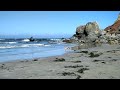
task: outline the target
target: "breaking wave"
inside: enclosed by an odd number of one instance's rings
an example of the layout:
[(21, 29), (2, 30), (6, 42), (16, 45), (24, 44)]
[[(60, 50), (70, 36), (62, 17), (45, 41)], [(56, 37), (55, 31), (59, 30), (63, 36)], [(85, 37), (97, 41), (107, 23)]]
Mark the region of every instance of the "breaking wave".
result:
[(21, 41), (25, 42), (29, 42), (31, 40), (27, 39), (25, 39)]
[(52, 45), (39, 44), (21, 44), (23, 45), (19, 45), (9, 46), (0, 46), (0, 49), (4, 49), (17, 48), (21, 48), (34, 47), (45, 47), (50, 46)]

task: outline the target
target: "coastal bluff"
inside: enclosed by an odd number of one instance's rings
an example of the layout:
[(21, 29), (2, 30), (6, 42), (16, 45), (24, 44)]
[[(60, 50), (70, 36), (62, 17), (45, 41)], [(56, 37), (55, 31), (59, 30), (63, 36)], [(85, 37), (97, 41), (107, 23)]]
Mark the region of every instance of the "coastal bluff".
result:
[(84, 25), (79, 25), (81, 26), (76, 27), (75, 34), (73, 34), (73, 36), (68, 39), (67, 39), (62, 42), (71, 43), (79, 43), (77, 44), (81, 47), (80, 45), (82, 44), (84, 49), (86, 45), (88, 45), (87, 48), (92, 47), (103, 44), (108, 44), (112, 45), (115, 44), (119, 44), (120, 42), (120, 15), (119, 13), (117, 20), (115, 20), (115, 22), (111, 25), (107, 27), (106, 28), (101, 30), (98, 23), (96, 21), (92, 22), (89, 22)]

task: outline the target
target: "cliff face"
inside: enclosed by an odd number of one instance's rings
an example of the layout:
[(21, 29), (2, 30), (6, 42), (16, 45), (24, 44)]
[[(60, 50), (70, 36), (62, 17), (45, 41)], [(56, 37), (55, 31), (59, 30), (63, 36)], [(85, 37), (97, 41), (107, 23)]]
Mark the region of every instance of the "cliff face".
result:
[(120, 43), (120, 13), (117, 19), (112, 25), (107, 27), (103, 30), (100, 30), (99, 28), (99, 24), (98, 26), (97, 22), (88, 22), (87, 24), (78, 26), (76, 29), (76, 33), (68, 40), (64, 41), (67, 42), (72, 43), (70, 42), (84, 43), (82, 44), (83, 46), (90, 45), (87, 47), (91, 46), (95, 46), (93, 45), (104, 43), (114, 44), (118, 43), (116, 44)]
[(106, 31), (106, 34), (120, 34), (120, 13), (117, 19), (114, 24), (105, 28), (104, 31)]

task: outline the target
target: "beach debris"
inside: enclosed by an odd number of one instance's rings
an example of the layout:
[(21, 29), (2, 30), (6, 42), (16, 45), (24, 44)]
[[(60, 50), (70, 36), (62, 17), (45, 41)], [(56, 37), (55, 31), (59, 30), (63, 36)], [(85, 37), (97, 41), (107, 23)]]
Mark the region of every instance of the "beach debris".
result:
[(83, 67), (83, 65), (77, 65), (73, 66), (63, 66), (66, 68), (74, 68)]
[(63, 58), (55, 58), (57, 59), (53, 61), (58, 62), (62, 62), (66, 60)]
[(79, 73), (84, 73), (85, 70), (89, 70), (89, 68), (82, 68), (77, 71)]
[(81, 77), (79, 74), (76, 79), (80, 79)]

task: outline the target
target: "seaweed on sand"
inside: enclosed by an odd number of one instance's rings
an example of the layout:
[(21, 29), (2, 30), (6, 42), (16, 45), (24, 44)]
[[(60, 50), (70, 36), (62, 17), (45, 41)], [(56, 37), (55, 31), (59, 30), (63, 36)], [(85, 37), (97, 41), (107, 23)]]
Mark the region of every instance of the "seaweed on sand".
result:
[(71, 61), (74, 63), (81, 63), (81, 61)]
[(103, 61), (105, 60), (93, 60), (93, 62), (96, 62)]
[(89, 57), (95, 58), (93, 57), (98, 57), (103, 53), (95, 54), (92, 52), (91, 52)]
[(63, 72), (62, 75), (65, 76), (75, 76), (77, 75), (73, 72)]
[(83, 67), (83, 65), (77, 65), (73, 66), (63, 66), (66, 68), (74, 68)]
[(77, 71), (79, 73), (84, 73), (85, 70), (89, 70), (89, 68), (82, 68)]
[(79, 74), (76, 79), (80, 79), (81, 77)]
[(63, 58), (55, 58), (57, 59), (53, 61), (58, 62), (62, 62), (66, 60)]

